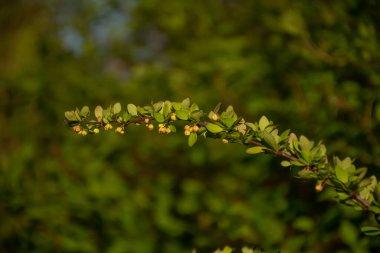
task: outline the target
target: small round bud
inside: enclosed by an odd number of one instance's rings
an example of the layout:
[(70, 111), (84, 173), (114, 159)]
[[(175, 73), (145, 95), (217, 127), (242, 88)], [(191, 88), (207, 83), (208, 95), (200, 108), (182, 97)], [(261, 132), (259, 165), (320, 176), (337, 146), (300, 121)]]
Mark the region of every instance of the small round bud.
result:
[(324, 187), (322, 184), (318, 184), (315, 186), (315, 190), (319, 192), (323, 191)]
[(162, 124), (162, 123), (157, 126), (160, 128), (164, 128), (165, 126), (165, 124)]
[(110, 130), (114, 127), (109, 123), (107, 123), (104, 127), (105, 130)]
[(228, 144), (230, 142), (226, 139), (222, 139), (222, 141), (224, 144)]
[(165, 133), (166, 132), (166, 128), (164, 127), (159, 127), (158, 132), (161, 133)]
[(172, 113), (170, 118), (172, 121), (176, 121), (177, 119), (175, 113)]
[(214, 113), (211, 118), (212, 120), (216, 121), (220, 118), (219, 117), (218, 115)]
[(193, 132), (198, 132), (199, 128), (198, 125), (194, 125), (192, 128)]
[(79, 134), (83, 136), (87, 135), (87, 131), (86, 130), (82, 130), (78, 132), (80, 133)]
[(189, 125), (185, 125), (184, 128), (184, 130), (189, 130), (190, 128), (190, 126)]
[(144, 121), (147, 125), (150, 121), (150, 119), (149, 118), (145, 118)]
[(170, 128), (166, 128), (165, 130), (167, 134), (171, 133), (171, 129)]
[(93, 133), (98, 134), (99, 133), (99, 129), (98, 128), (94, 128), (96, 129), (93, 129)]
[(191, 132), (189, 130), (185, 130), (184, 132), (185, 136), (189, 136)]
[(149, 124), (148, 126), (147, 124), (147, 128), (150, 130), (153, 130), (154, 129), (154, 125), (153, 124)]
[(75, 125), (77, 126), (73, 126), (72, 129), (73, 131), (78, 133), (81, 129), (79, 125)]
[(117, 127), (115, 130), (116, 133), (124, 134), (124, 130), (123, 127)]

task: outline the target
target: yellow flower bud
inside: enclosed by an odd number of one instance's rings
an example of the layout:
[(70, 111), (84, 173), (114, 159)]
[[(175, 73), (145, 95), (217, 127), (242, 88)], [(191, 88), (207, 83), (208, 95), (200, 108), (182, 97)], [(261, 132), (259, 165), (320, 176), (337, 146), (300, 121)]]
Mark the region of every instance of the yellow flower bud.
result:
[(198, 132), (199, 128), (198, 125), (194, 125), (192, 128), (193, 132)]
[(147, 125), (147, 126), (149, 130), (153, 130), (154, 129), (154, 125), (152, 124), (151, 124)]
[(189, 136), (191, 132), (189, 130), (185, 130), (184, 132), (185, 136)]
[(115, 131), (117, 133), (124, 134), (124, 130), (122, 126), (121, 128), (120, 126), (116, 128)]
[(166, 132), (168, 135), (171, 131), (171, 129), (170, 128), (166, 128)]
[(230, 142), (226, 139), (222, 139), (222, 141), (224, 144), (228, 144)]
[(109, 130), (113, 128), (113, 126), (109, 123), (107, 123), (104, 127), (105, 130)]
[(157, 126), (160, 128), (164, 128), (165, 126), (165, 124), (162, 124), (162, 123)]
[(189, 130), (190, 128), (190, 126), (189, 125), (185, 125), (184, 128), (184, 130)]
[(78, 132), (80, 133), (79, 134), (83, 136), (87, 135), (87, 131), (86, 130), (82, 130)]
[(170, 118), (171, 118), (172, 121), (176, 121), (177, 119), (175, 113), (172, 113)]
[(218, 115), (214, 113), (211, 118), (212, 118), (212, 120), (216, 121), (220, 118), (219, 117)]
[(149, 118), (145, 118), (144, 121), (147, 125), (150, 121), (150, 119)]
[(96, 127), (93, 131), (93, 133), (98, 134), (99, 133), (99, 129), (97, 128)]

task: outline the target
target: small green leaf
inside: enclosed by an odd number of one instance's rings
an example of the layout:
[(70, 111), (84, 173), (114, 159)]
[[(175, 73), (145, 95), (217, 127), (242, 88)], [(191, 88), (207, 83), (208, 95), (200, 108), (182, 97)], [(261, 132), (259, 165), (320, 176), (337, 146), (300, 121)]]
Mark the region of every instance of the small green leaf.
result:
[(127, 122), (127, 121), (131, 119), (131, 115), (126, 112), (124, 112), (123, 117), (123, 121)]
[(74, 112), (72, 111), (66, 111), (65, 114), (65, 118), (70, 121), (77, 121), (77, 119)]
[(99, 106), (96, 106), (94, 113), (95, 117), (99, 120), (98, 121), (102, 118), (103, 114), (103, 109), (102, 107), (98, 105)]
[(245, 125), (252, 129), (254, 131), (258, 131), (258, 129), (257, 125), (250, 122), (246, 122)]
[(263, 146), (253, 146), (255, 147), (251, 147), (245, 150), (247, 151), (244, 151), (248, 154), (256, 154), (264, 152), (267, 148)]
[(375, 236), (380, 235), (380, 227), (370, 226), (365, 226), (361, 228), (361, 231), (365, 234), (369, 236)]
[(195, 104), (192, 104), (190, 108), (190, 112), (197, 111), (199, 111), (199, 106), (198, 105), (194, 103)]
[(264, 140), (269, 146), (270, 147), (277, 151), (278, 147), (278, 144), (272, 134), (266, 131), (263, 131), (262, 133)]
[(281, 162), (281, 166), (286, 167), (292, 166), (290, 165), (292, 164), (288, 161), (285, 160)]
[(178, 110), (175, 112), (178, 119), (183, 120), (188, 120), (189, 112), (188, 110), (184, 110), (180, 109), (182, 110)]
[(169, 125), (168, 127), (171, 131), (171, 132), (175, 133), (176, 131), (176, 127), (173, 125)]
[(83, 106), (81, 110), (81, 114), (83, 117), (87, 117), (89, 115), (90, 111), (88, 106)]
[(247, 247), (243, 247), (242, 249), (242, 253), (254, 253), (257, 251), (254, 251), (254, 250)]
[(343, 167), (337, 166), (335, 168), (335, 172), (337, 179), (343, 183), (347, 183), (348, 181), (348, 175), (347, 171), (342, 168)]
[(197, 121), (201, 121), (200, 120), (203, 115), (203, 111), (195, 111), (191, 112), (191, 118)]
[(215, 107), (213, 111), (214, 113), (218, 113), (218, 112), (220, 109), (221, 103), (218, 103)]
[(118, 103), (115, 103), (113, 107), (113, 113), (116, 114), (120, 112), (121, 110), (121, 105), (118, 101)]
[(157, 122), (161, 123), (165, 121), (164, 115), (163, 115), (159, 113), (154, 113), (154, 118), (155, 118)]
[(177, 102), (172, 102), (172, 107), (173, 105), (174, 110), (176, 110), (176, 111), (181, 109), (181, 103)]
[(190, 100), (191, 99), (187, 98), (183, 100), (181, 104), (182, 109), (189, 109), (190, 105)]
[(165, 101), (163, 105), (162, 112), (166, 118), (171, 112), (172, 106), (172, 105), (170, 101)]
[(230, 128), (234, 125), (235, 121), (233, 118), (225, 118), (223, 120), (222, 118), (222, 122), (228, 127), (226, 128)]
[(270, 123), (266, 116), (262, 116), (259, 121), (259, 126), (260, 130), (264, 130), (267, 126), (269, 126)]
[(219, 133), (223, 131), (223, 128), (218, 125), (212, 123), (208, 123), (206, 126), (207, 130), (212, 133)]
[(193, 132), (189, 135), (188, 142), (189, 147), (191, 147), (196, 143), (197, 139), (197, 134)]
[(299, 143), (301, 150), (311, 150), (314, 145), (314, 143), (313, 142), (308, 140), (304, 135), (300, 136)]
[(225, 248), (224, 246), (223, 253), (232, 253), (232, 248), (228, 246), (226, 246)]
[(128, 113), (132, 115), (132, 116), (136, 116), (138, 115), (137, 111), (137, 107), (133, 104), (129, 104), (128, 103), (127, 108)]

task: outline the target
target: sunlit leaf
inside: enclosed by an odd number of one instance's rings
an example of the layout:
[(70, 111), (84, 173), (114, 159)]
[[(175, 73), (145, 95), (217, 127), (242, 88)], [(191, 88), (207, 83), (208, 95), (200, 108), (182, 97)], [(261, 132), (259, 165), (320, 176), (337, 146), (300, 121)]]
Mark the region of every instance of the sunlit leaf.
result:
[(249, 154), (256, 154), (264, 152), (267, 148), (263, 146), (253, 146), (255, 147), (251, 147), (245, 150), (246, 153)]
[(128, 103), (127, 108), (128, 113), (132, 115), (132, 116), (136, 116), (138, 115), (137, 111), (137, 107), (133, 104), (129, 104)]
[(193, 132), (189, 135), (188, 141), (188, 145), (191, 147), (196, 143), (197, 139), (197, 134)]
[(206, 126), (207, 130), (212, 133), (219, 133), (223, 131), (224, 129), (218, 125), (212, 123), (208, 123)]

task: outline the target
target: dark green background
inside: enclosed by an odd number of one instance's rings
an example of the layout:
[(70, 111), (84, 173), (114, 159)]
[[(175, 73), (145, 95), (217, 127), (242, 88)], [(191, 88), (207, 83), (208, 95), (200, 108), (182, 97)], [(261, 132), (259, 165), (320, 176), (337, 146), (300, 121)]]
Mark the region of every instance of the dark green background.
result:
[(188, 148), (186, 138), (180, 133), (168, 136), (146, 131), (143, 127), (129, 127), (124, 136), (108, 133), (84, 137), (73, 134), (64, 124), (64, 111), (85, 105), (93, 107), (98, 104), (107, 106), (116, 102), (144, 105), (157, 100), (180, 100), (189, 97), (205, 110), (210, 110), (219, 102), (233, 105), (237, 113), (250, 121), (257, 121), (261, 115), (266, 115), (284, 130), (289, 128), (314, 140), (323, 140), (330, 154), (355, 157), (358, 165), (368, 167), (371, 174), (380, 175), (380, 2), (376, 0), (321, 1), (257, 0), (205, 0), (199, 1), (119, 0), (99, 1), (54, 0), (50, 1), (16, 0), (0, 1), (0, 252), (104, 252), (108, 253), (139, 252), (190, 252), (195, 247), (201, 252), (210, 252), (226, 244), (239, 249), (242, 245), (262, 247), (270, 251), (295, 252), (380, 252), (380, 237), (364, 237), (358, 230), (364, 219), (361, 213), (346, 209), (326, 199), (327, 193), (316, 194), (312, 183), (298, 181), (290, 177), (288, 170), (279, 166), (280, 160), (264, 156), (247, 156), (242, 146), (221, 144), (218, 140), (200, 140), (194, 148)]

